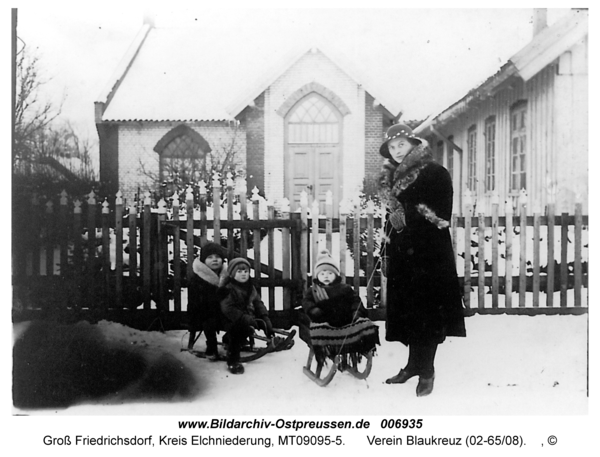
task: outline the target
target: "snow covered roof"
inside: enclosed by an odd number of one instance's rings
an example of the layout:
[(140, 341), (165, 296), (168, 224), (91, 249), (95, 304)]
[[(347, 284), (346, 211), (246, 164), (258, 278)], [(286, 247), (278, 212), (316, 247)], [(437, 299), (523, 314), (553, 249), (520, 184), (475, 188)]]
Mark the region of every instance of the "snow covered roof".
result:
[(415, 134), (427, 135), (435, 123), (443, 122), (460, 114), (469, 106), (471, 102), (489, 96), (505, 81), (514, 76), (518, 76), (526, 81), (530, 79), (541, 70), (571, 48), (588, 34), (588, 11), (575, 10), (535, 36), (532, 41), (510, 58), (498, 71), (477, 87), (471, 90), (462, 98), (436, 115), (428, 117), (424, 122), (415, 129)]
[(282, 43), (267, 36), (259, 36), (249, 40), (239, 40), (211, 35), (201, 28), (152, 28), (145, 25), (97, 102), (96, 122), (109, 121), (217, 121), (233, 119), (288, 68), (312, 48), (316, 47), (370, 94), (394, 116), (401, 110), (398, 105), (379, 88), (338, 51), (328, 48), (323, 44), (296, 44)]

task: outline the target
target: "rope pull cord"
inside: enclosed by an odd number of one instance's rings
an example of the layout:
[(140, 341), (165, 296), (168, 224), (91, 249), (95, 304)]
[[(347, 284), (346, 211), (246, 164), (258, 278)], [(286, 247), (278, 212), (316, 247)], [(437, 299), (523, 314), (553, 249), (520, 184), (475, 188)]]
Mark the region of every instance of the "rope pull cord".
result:
[[(383, 245), (380, 248), (380, 254), (379, 258), (375, 264), (371, 273), (371, 275), (367, 282), (367, 288), (368, 288), (373, 279), (376, 270), (378, 266), (382, 263), (382, 259), (384, 255), (387, 241), (381, 244)], [(343, 340), (336, 355), (337, 356), (341, 355), (341, 353), (347, 339), (347, 335), (345, 335)], [(360, 306), (355, 310), (352, 320), (354, 322), (357, 316)], [(389, 236), (394, 227), (389, 226), (389, 232), (384, 234), (388, 240)], [(361, 307), (362, 305), (362, 299), (361, 301)]]

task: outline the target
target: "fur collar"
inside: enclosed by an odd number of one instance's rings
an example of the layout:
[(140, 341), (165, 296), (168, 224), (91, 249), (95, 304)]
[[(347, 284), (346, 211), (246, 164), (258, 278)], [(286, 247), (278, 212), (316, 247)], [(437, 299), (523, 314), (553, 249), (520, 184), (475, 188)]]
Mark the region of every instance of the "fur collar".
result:
[(393, 211), (399, 208), (400, 204), (397, 197), (412, 184), (418, 178), (420, 171), (433, 161), (433, 157), (429, 148), (422, 144), (413, 149), (403, 160), (400, 164), (388, 159), (385, 159), (379, 181), (379, 191), (381, 200), (389, 209)]
[[(207, 266), (205, 263), (201, 262), (199, 258), (196, 258), (193, 263), (193, 272), (202, 279), (212, 285), (217, 287), (221, 284), (222, 280), (220, 276)], [(222, 272), (225, 269), (221, 268)]]

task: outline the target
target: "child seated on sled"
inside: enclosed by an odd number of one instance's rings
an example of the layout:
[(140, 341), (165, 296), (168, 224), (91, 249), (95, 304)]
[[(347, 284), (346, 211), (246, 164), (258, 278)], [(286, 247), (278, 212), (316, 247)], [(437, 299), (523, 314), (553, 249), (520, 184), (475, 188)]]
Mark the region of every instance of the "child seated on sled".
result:
[(245, 341), (254, 334), (255, 329), (260, 328), (265, 331), (266, 336), (270, 338), (274, 336), (273, 328), (265, 306), (250, 280), (250, 264), (246, 259), (236, 258), (230, 261), (228, 269), (228, 278), (220, 304), (223, 317), (223, 324), (226, 331), (228, 340), (227, 361), (229, 371), (234, 374), (241, 374), (245, 371), (240, 361), (240, 354), (241, 348)]
[(322, 250), (318, 257), (314, 270), (312, 287), (305, 294), (302, 305), (305, 312), (311, 322), (320, 323), (326, 323), (334, 327), (341, 327), (349, 324), (361, 317), (366, 317), (366, 310), (363, 306), (360, 297), (355, 292), (351, 286), (342, 282), (338, 265), (327, 250)]
[(379, 342), (378, 327), (367, 318), (367, 313), (360, 298), (351, 286), (342, 282), (338, 265), (327, 250), (322, 250), (318, 256), (314, 271), (312, 287), (304, 294), (302, 305), (305, 314), (300, 313), (299, 324), (300, 336), (314, 352), (316, 359), (321, 363), (332, 354), (365, 353), (372, 351)]
[(194, 274), (190, 281), (188, 289), (188, 302), (189, 334), (188, 349), (192, 350), (196, 339), (196, 334), (204, 331), (206, 342), (206, 356), (211, 360), (218, 360), (219, 356), (217, 348), (217, 333), (221, 325), (220, 297), (221, 289), (225, 284), (227, 273), (227, 269), (221, 246), (215, 243), (208, 243), (201, 248), (200, 256), (194, 260), (192, 267)]

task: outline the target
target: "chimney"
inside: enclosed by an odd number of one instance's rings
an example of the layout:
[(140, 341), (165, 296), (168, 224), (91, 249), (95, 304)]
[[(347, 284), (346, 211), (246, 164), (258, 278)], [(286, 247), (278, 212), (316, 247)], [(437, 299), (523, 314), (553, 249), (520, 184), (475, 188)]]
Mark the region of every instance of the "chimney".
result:
[(144, 13), (143, 20), (143, 24), (145, 25), (147, 24), (151, 27), (149, 28), (154, 28), (155, 26), (155, 18), (153, 12), (147, 11), (145, 11)]
[(547, 27), (547, 8), (533, 8), (533, 36), (536, 36), (543, 30)]

